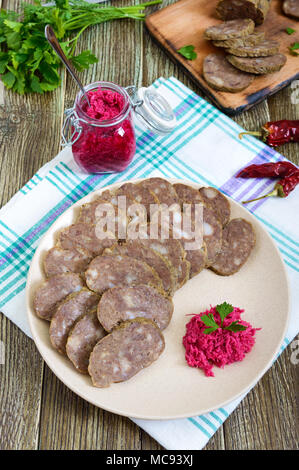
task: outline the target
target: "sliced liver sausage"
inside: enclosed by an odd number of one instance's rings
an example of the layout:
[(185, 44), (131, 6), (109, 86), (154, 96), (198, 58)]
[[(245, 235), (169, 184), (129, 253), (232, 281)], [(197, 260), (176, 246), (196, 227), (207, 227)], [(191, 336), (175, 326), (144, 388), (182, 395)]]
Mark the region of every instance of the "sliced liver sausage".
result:
[(66, 344), (69, 332), (79, 318), (89, 310), (97, 306), (99, 299), (98, 295), (86, 288), (84, 288), (78, 292), (73, 293), (67, 296), (58, 306), (51, 320), (50, 328), (49, 332), (52, 345), (62, 354), (66, 354)]
[(234, 38), (239, 37), (244, 37), (250, 34), (254, 31), (255, 26), (253, 20), (246, 18), (248, 19), (234, 19), (230, 21), (226, 21), (222, 23), (209, 27), (205, 30), (204, 35), (205, 38), (211, 40), (225, 40)]
[(241, 91), (248, 87), (254, 79), (254, 75), (240, 71), (230, 64), (223, 55), (217, 54), (210, 54), (205, 57), (203, 65), (203, 75), (206, 82), (214, 89), (234, 93)]
[(222, 248), (220, 252), (214, 261), (209, 267), (219, 275), (227, 276), (239, 271), (247, 260), (255, 244), (255, 235), (251, 224), (244, 219), (240, 218), (236, 218), (231, 220), (223, 229)]
[(60, 302), (71, 293), (80, 291), (83, 288), (84, 284), (83, 280), (79, 274), (73, 273), (64, 273), (53, 276), (41, 284), (36, 291), (33, 303), (34, 310), (39, 317), (50, 321), (54, 312), (59, 302)]
[(285, 64), (287, 59), (284, 54), (279, 53), (272, 56), (266, 57), (259, 57), (255, 58), (247, 57), (237, 57), (233, 55), (227, 55), (227, 60), (235, 67), (243, 71), (248, 72), (254, 74), (266, 74), (275, 72), (280, 70)]
[(100, 388), (107, 387), (112, 383), (126, 381), (146, 367), (153, 363), (160, 356), (164, 349), (165, 345), (164, 339), (162, 333), (155, 323), (150, 320), (142, 318), (138, 318), (130, 321), (123, 322), (120, 326), (115, 328), (112, 332), (99, 341), (93, 350), (90, 356), (88, 371), (92, 379), (93, 385)]
[(150, 285), (158, 289), (163, 291), (162, 281), (156, 272), (148, 265), (142, 261), (126, 256), (114, 255), (116, 256), (106, 255), (102, 255), (95, 258), (90, 264), (85, 274), (87, 286), (92, 290), (100, 294), (111, 288), (119, 286), (132, 286), (142, 284)]
[(230, 216), (230, 204), (228, 199), (219, 191), (215, 188), (211, 187), (203, 187), (199, 189), (199, 193), (205, 204), (213, 210), (224, 227), (224, 225), (229, 222)]
[(104, 292), (98, 305), (98, 318), (105, 330), (110, 331), (124, 321), (133, 319), (137, 317), (147, 318), (154, 321), (161, 330), (165, 329), (168, 325), (172, 316), (173, 310), (173, 303), (171, 299), (163, 295), (153, 288), (145, 285), (141, 285), (133, 287), (117, 287)]
[(88, 374), (89, 357), (94, 347), (98, 342), (101, 339), (107, 334), (99, 322), (97, 316), (97, 310), (94, 309), (89, 311), (76, 322), (68, 337), (66, 345), (66, 352), (68, 357), (79, 372), (86, 374)]

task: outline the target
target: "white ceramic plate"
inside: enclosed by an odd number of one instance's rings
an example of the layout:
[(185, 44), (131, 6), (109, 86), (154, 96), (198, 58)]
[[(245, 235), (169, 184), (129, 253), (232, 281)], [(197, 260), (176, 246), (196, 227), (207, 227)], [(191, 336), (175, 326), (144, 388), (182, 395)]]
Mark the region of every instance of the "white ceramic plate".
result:
[[(239, 272), (229, 277), (221, 277), (209, 270), (205, 270), (188, 282), (174, 296), (175, 311), (171, 323), (165, 331), (166, 349), (157, 361), (126, 382), (111, 385), (109, 388), (99, 389), (92, 386), (89, 376), (82, 375), (75, 370), (70, 362), (51, 347), (48, 331), (49, 323), (38, 318), (33, 311), (32, 302), (35, 290), (44, 277), (42, 263), (45, 252), (54, 245), (56, 235), (59, 230), (73, 223), (78, 212), (78, 206), (91, 200), (102, 191), (100, 190), (90, 194), (79, 201), (61, 215), (44, 236), (34, 256), (28, 275), (26, 292), (27, 312), (34, 341), (43, 358), (54, 373), (67, 387), (89, 402), (106, 410), (125, 416), (146, 419), (172, 419), (195, 416), (219, 408), (241, 395), (254, 385), (272, 363), (284, 338), (288, 322), (289, 296), (287, 274), (277, 247), (262, 226), (245, 208), (231, 200), (232, 217), (243, 217), (253, 224), (256, 234), (256, 245), (249, 259)], [(227, 366), (223, 369), (214, 368), (215, 378), (205, 377), (202, 371), (188, 366), (185, 360), (182, 338), (185, 333), (185, 324), (191, 319), (185, 314), (198, 313), (224, 301), (245, 309), (243, 318), (254, 326), (263, 328), (256, 333), (256, 343), (252, 350), (242, 362)], [(117, 183), (103, 189), (112, 189), (118, 187)], [(193, 183), (186, 181), (186, 183), (198, 187)], [(170, 182), (180, 182), (171, 178)]]

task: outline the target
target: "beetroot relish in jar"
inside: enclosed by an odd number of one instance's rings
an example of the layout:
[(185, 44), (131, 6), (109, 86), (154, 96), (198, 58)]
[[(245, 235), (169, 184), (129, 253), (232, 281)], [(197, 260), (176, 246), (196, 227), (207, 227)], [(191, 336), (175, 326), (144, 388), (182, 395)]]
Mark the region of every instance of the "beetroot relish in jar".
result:
[(81, 92), (77, 95), (75, 102), (75, 111), (77, 115), (80, 128), (80, 132), (73, 128), (74, 133), (74, 140), (72, 144), (72, 150), (75, 161), (82, 170), (88, 173), (105, 173), (120, 172), (125, 170), (132, 160), (136, 149), (136, 142), (129, 97), (126, 91), (122, 88), (112, 83), (106, 82), (96, 82), (85, 87), (91, 106), (89, 107)]

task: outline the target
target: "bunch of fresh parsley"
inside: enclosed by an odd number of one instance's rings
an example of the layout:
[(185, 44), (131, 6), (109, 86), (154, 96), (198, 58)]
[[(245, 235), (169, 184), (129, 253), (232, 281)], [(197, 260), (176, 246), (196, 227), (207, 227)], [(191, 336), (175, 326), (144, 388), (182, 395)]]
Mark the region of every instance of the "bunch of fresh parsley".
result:
[[(20, 14), (2, 9), (0, 13), (0, 71), (1, 79), (6, 87), (21, 94), (32, 92), (42, 93), (53, 90), (58, 87), (60, 83), (59, 68), (61, 64), (58, 58), (45, 38), (44, 31), (46, 25), (50, 24), (54, 30), (66, 55), (70, 59), (77, 70), (82, 71), (99, 60), (87, 49), (78, 55), (74, 54), (78, 39), (84, 30), (89, 26), (116, 19), (129, 18), (139, 20), (144, 18), (143, 10), (150, 5), (161, 3), (161, 0), (154, 0), (143, 4), (124, 7), (100, 7), (96, 4), (90, 4), (82, 0), (55, 0), (55, 6), (43, 7), (40, 0), (35, 0), (34, 5), (25, 4)], [(79, 32), (72, 38), (74, 29)]]

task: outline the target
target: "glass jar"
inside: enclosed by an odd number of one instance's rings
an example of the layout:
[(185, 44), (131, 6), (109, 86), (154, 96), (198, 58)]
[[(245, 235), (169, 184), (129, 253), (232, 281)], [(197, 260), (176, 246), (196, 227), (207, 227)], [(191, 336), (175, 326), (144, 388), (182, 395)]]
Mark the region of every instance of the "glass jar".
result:
[(87, 114), (87, 102), (81, 90), (76, 97), (73, 108), (66, 110), (66, 117), (62, 131), (62, 145), (71, 145), (74, 159), (81, 170), (87, 173), (111, 173), (124, 171), (132, 161), (136, 148), (136, 140), (133, 119), (133, 115), (137, 116), (149, 130), (161, 134), (168, 134), (175, 126), (176, 120), (173, 112), (165, 99), (154, 90), (150, 88), (142, 88), (137, 91), (135, 86), (123, 88), (113, 83), (107, 82), (96, 82), (84, 87), (87, 95), (98, 89), (111, 91), (121, 96), (121, 109), (117, 115), (105, 120), (96, 119)]

